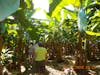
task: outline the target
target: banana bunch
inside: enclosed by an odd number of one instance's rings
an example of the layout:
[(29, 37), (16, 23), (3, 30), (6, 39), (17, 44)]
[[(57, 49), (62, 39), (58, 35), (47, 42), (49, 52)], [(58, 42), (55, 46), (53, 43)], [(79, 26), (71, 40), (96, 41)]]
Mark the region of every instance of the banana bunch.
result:
[(87, 20), (86, 16), (85, 9), (81, 8), (78, 14), (78, 28), (80, 32), (82, 32), (86, 31), (87, 27)]

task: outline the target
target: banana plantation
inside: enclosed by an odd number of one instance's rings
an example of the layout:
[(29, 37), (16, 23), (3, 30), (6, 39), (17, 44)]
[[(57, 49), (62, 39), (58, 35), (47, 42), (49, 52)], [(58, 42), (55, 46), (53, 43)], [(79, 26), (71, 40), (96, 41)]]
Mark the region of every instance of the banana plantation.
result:
[[(43, 46), (47, 49), (48, 55), (48, 59), (45, 66), (46, 70), (46, 74), (44, 75), (100, 75), (100, 0), (0, 0), (0, 75), (35, 75), (34, 72), (35, 68), (34, 61), (32, 61), (28, 60), (31, 42), (38, 42), (42, 41)], [(42, 8), (42, 6), (47, 7), (48, 7), (48, 10)], [(43, 16), (44, 14), (45, 18), (41, 18), (41, 14)], [(40, 11), (44, 12), (42, 13), (36, 13)], [(38, 18), (33, 16), (38, 15)], [(35, 5), (38, 4), (38, 6)]]

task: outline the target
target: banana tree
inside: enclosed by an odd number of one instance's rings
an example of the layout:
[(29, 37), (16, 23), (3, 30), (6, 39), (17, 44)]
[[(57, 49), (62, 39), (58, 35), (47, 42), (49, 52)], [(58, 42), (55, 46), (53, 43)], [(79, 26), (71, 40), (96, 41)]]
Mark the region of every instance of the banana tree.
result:
[[(87, 31), (85, 31), (87, 35), (88, 36), (86, 37), (91, 39), (88, 41), (91, 41), (95, 43), (99, 40), (100, 40), (99, 37), (100, 37), (100, 33), (98, 32), (100, 32), (99, 28), (100, 28), (99, 24), (100, 18), (100, 14), (99, 16), (100, 12), (100, 8), (98, 8), (100, 5), (100, 3), (98, 1), (94, 3), (92, 3), (86, 7), (87, 16), (88, 22), (87, 26), (88, 24), (87, 29)], [(88, 48), (87, 50), (89, 58), (93, 57), (92, 58), (94, 59), (96, 54), (95, 53), (95, 49), (90, 48), (92, 49)], [(91, 54), (92, 52), (92, 56)], [(90, 38), (90, 37), (91, 37), (92, 38)], [(94, 48), (94, 47), (93, 46), (93, 48)]]
[[(52, 29), (55, 29), (55, 33), (53, 34), (54, 36), (53, 40), (55, 38), (57, 39), (53, 41), (57, 41), (58, 40), (60, 42), (64, 42), (62, 43), (67, 42), (72, 42), (70, 41), (77, 39), (73, 37), (72, 39), (69, 37), (72, 37), (72, 34), (76, 36), (78, 34), (76, 32), (77, 28), (76, 23), (75, 23), (77, 19), (77, 15), (76, 12), (77, 14), (77, 9), (80, 5), (80, 4), (79, 0), (78, 1), (76, 0), (71, 1), (69, 0), (55, 0), (57, 1), (53, 0), (50, 4), (49, 11), (49, 13), (48, 13), (51, 18), (55, 18), (57, 23), (56, 25), (58, 25), (54, 28)], [(57, 50), (58, 54), (57, 58), (58, 57), (60, 57), (56, 59), (61, 60), (62, 56), (62, 54), (60, 54), (59, 53), (61, 53), (61, 50), (59, 50), (60, 48)], [(73, 30), (75, 26), (76, 30)], [(53, 25), (55, 25), (55, 24), (54, 22)], [(75, 35), (74, 33), (75, 31)]]
[[(79, 53), (80, 51), (79, 56), (81, 56), (77, 59), (80, 61), (76, 61), (76, 65), (84, 65), (84, 68), (87, 64), (87, 58), (88, 56), (87, 55), (89, 51), (89, 40), (87, 40), (87, 37), (90, 35), (88, 34), (93, 32), (87, 31), (88, 30), (92, 28), (94, 29), (96, 26), (97, 25), (98, 27), (98, 22), (94, 20), (97, 20), (95, 19), (91, 18), (96, 16), (93, 14), (97, 14), (99, 12), (94, 12), (98, 10), (98, 7), (96, 6), (100, 6), (99, 5), (97, 1), (93, 1), (93, 3), (91, 0), (87, 0), (85, 4), (80, 3), (82, 4), (80, 9), (81, 9), (78, 14), (78, 21), (79, 35)], [(94, 25), (93, 22), (91, 24), (92, 19), (93, 20), (95, 21)], [(96, 36), (99, 36), (99, 33), (95, 33)], [(85, 69), (83, 75), (87, 73)], [(82, 44), (82, 41), (84, 41), (84, 44)], [(87, 7), (92, 7), (90, 9)], [(98, 29), (99, 28), (95, 29), (98, 30)], [(92, 27), (90, 26), (93, 25)], [(93, 37), (96, 38), (98, 37)], [(91, 14), (90, 12), (91, 10)], [(85, 47), (82, 47), (83, 46)]]
[[(5, 42), (5, 35), (4, 37), (5, 33), (4, 35), (5, 31), (5, 28), (6, 30), (4, 22), (3, 21), (3, 20), (13, 13), (16, 12), (17, 8), (18, 9), (20, 3), (19, 0), (10, 0), (12, 1), (6, 0), (6, 3), (4, 0), (0, 0), (0, 10), (3, 10), (1, 11), (0, 12), (0, 55), (1, 57), (1, 52)], [(2, 67), (0, 62), (0, 74), (2, 74)]]
[[(75, 9), (74, 11), (75, 13), (73, 14), (77, 16), (77, 17), (74, 17), (74, 20), (75, 18), (77, 22), (77, 18), (78, 16), (78, 29), (79, 29), (78, 34), (79, 38), (78, 39), (79, 45), (79, 49), (78, 49), (80, 53), (78, 54), (81, 55), (82, 53), (82, 58), (81, 56), (79, 61), (76, 62), (78, 62), (77, 65), (86, 65), (87, 61), (87, 59), (86, 52), (84, 48), (86, 47), (82, 48), (82, 45), (83, 47), (82, 41), (84, 41), (85, 44), (85, 42), (85, 38), (89, 35), (86, 34), (99, 36), (100, 34), (98, 33), (96, 33), (88, 31), (86, 30), (89, 30), (89, 26), (91, 25), (92, 24), (93, 26), (92, 28), (93, 30), (96, 26), (97, 27), (96, 30), (99, 31), (98, 28), (99, 28), (99, 24), (96, 20), (98, 17), (98, 22), (99, 20), (98, 16), (96, 19), (94, 19), (93, 14), (95, 11), (99, 14), (99, 10), (96, 9), (99, 9), (99, 5), (98, 2), (99, 4), (98, 0), (93, 1), (91, 0), (85, 0), (87, 1), (81, 0), (78, 1), (74, 0), (75, 1), (71, 0), (72, 1), (68, 0), (59, 0), (51, 2), (50, 7), (50, 8), (49, 12), (50, 10), (49, 14), (52, 18), (56, 18), (58, 22), (59, 20), (59, 22), (61, 21), (61, 17), (60, 13), (61, 9), (65, 8), (64, 6), (71, 4), (73, 5)], [(67, 13), (66, 11), (67, 15), (69, 12), (69, 15), (71, 15), (69, 9)], [(96, 21), (97, 25), (96, 23), (94, 26), (93, 21), (95, 24)], [(93, 17), (93, 18), (89, 18), (92, 17)], [(89, 25), (87, 24), (91, 24), (90, 25)], [(92, 21), (92, 22), (93, 23), (90, 22)], [(84, 46), (86, 45), (84, 44)], [(86, 57), (84, 57), (85, 55)], [(97, 4), (94, 4), (95, 3)], [(83, 60), (84, 59), (86, 60)]]
[[(1, 39), (0, 46), (0, 54), (4, 43), (4, 34), (1, 32), (4, 31), (4, 26), (3, 26), (3, 30), (1, 26), (2, 26), (1, 24), (5, 24), (3, 22), (4, 19), (13, 13), (18, 9), (20, 3), (19, 0), (14, 1), (12, 0), (11, 1), (7, 0), (6, 3), (4, 0), (0, 0), (0, 10), (3, 10), (1, 11), (0, 11), (0, 41)], [(13, 6), (13, 4), (14, 4), (14, 5)]]

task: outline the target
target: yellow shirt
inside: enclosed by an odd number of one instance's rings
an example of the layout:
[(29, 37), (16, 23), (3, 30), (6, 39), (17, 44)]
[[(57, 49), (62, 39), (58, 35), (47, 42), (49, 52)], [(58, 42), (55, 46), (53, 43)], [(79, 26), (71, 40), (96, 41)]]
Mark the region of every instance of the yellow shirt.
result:
[(35, 61), (40, 61), (45, 60), (47, 52), (47, 49), (42, 47), (38, 47), (35, 51), (36, 57), (35, 56)]

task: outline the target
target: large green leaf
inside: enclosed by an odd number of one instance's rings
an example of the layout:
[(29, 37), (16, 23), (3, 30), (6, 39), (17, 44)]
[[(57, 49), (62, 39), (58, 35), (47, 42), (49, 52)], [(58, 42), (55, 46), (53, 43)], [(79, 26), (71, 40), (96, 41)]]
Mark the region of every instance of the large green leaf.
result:
[(86, 34), (93, 36), (100, 36), (100, 32), (98, 32), (86, 31)]
[(92, 0), (86, 0), (85, 2), (85, 6), (87, 6), (92, 3)]
[(4, 20), (5, 18), (13, 13), (18, 9), (20, 2), (20, 0), (0, 0), (0, 21)]
[(27, 7), (28, 8), (30, 9), (33, 8), (32, 0), (25, 0)]
[(49, 15), (52, 15), (52, 12), (61, 1), (62, 0), (53, 0), (51, 4), (50, 3), (49, 11)]
[(79, 7), (80, 5), (80, 4), (79, 0), (53, 0), (52, 4), (50, 4), (49, 11), (50, 16), (52, 17), (56, 17), (58, 21), (59, 17), (59, 15), (58, 15), (61, 9), (65, 6), (71, 4), (74, 6)]

